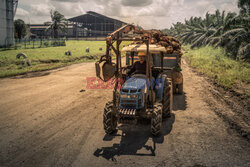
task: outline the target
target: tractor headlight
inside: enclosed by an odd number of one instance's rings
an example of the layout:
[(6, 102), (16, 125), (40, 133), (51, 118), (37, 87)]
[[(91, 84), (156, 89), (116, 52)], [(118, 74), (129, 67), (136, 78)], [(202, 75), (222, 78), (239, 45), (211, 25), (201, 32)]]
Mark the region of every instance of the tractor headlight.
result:
[(131, 98), (137, 98), (137, 95), (133, 94), (134, 95), (130, 95)]
[(122, 94), (121, 93), (120, 98), (129, 98), (128, 95), (124, 94)]
[(125, 94), (121, 94), (120, 97), (121, 98), (137, 98), (137, 95), (135, 94), (129, 95)]

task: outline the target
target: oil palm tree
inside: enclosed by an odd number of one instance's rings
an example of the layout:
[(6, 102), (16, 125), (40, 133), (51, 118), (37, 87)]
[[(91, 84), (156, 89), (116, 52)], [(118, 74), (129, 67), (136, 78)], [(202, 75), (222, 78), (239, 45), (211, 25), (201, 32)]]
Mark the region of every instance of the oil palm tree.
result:
[(238, 6), (240, 9), (240, 14), (243, 15), (241, 14), (245, 15), (243, 14), (249, 15), (250, 13), (250, 1), (248, 0), (239, 0), (238, 2)]
[(211, 45), (215, 47), (224, 47), (226, 50), (229, 57), (236, 59), (242, 59), (246, 61), (250, 61), (250, 0), (238, 0), (238, 7), (240, 8), (240, 12), (238, 15), (232, 11), (227, 13), (224, 11), (221, 12), (218, 10), (213, 14), (206, 13), (204, 20), (200, 17), (192, 17), (188, 20), (185, 20), (185, 23), (180, 23), (174, 24), (169, 30), (165, 30), (175, 37), (179, 39), (185, 44), (191, 44), (191, 48), (204, 46), (207, 45)]
[(225, 32), (225, 27), (231, 19), (232, 19), (238, 14), (231, 12), (230, 12), (226, 14), (225, 15), (225, 11), (224, 11), (220, 14), (221, 13), (217, 10), (215, 14), (216, 17), (215, 26), (216, 31), (209, 37), (207, 38), (206, 43), (207, 44), (211, 45), (216, 47), (221, 46), (223, 47), (225, 45), (225, 41), (223, 37), (223, 35)]
[(64, 32), (68, 31), (67, 30), (68, 20), (63, 16), (65, 15), (63, 15), (57, 11), (52, 11), (52, 10), (50, 11), (51, 17), (52, 22), (51, 20), (51, 22), (47, 22), (45, 23), (49, 25), (49, 26), (47, 30), (50, 30), (53, 35), (54, 38), (57, 38), (58, 36), (59, 31)]
[(190, 20), (186, 20), (185, 23), (185, 28), (181, 34), (180, 36), (183, 42), (186, 43), (192, 44), (192, 48), (196, 47), (200, 47), (206, 45), (206, 39), (210, 36), (216, 31), (214, 25), (214, 16), (207, 13), (205, 19), (203, 19), (200, 17), (194, 17), (196, 18), (191, 17)]
[(225, 41), (227, 41), (226, 48), (232, 58), (239, 59), (246, 59), (250, 57), (249, 52), (245, 52), (248, 50), (250, 41), (250, 15), (242, 14), (240, 15), (239, 15), (230, 20), (225, 26), (225, 32), (223, 35), (224, 42)]

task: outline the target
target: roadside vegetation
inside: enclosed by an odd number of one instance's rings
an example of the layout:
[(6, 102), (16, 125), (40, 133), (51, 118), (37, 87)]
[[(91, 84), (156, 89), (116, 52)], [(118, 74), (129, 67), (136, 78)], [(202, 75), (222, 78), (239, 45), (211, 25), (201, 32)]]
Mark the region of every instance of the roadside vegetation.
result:
[(226, 56), (226, 52), (224, 48), (219, 47), (217, 48), (213, 48), (212, 46), (208, 46), (197, 48), (191, 49), (190, 45), (182, 47), (185, 51), (184, 57), (188, 60), (191, 66), (200, 72), (207, 75), (210, 79), (214, 80), (217, 83), (221, 85), (225, 88), (240, 88), (240, 89), (244, 88), (245, 90), (244, 94), (247, 94), (250, 98), (250, 63), (245, 62), (241, 61), (236, 61)]
[(175, 24), (169, 29), (162, 30), (168, 35), (173, 36), (181, 41), (184, 45), (185, 52), (184, 56), (189, 62), (191, 66), (195, 68), (200, 72), (205, 74), (217, 83), (226, 88), (239, 88), (243, 90), (244, 94), (246, 94), (250, 97), (250, 0), (238, 0), (238, 6), (240, 10), (238, 14), (233, 12), (216, 10), (216, 12), (211, 14), (207, 12), (204, 18), (200, 17), (192, 17), (183, 23), (179, 22)]

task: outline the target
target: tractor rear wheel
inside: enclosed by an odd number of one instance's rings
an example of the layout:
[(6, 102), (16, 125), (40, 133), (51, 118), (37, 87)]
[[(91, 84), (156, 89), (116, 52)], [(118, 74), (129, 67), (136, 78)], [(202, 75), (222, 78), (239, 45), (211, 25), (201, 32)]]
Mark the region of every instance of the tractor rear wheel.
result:
[(160, 104), (156, 104), (155, 106), (154, 104), (154, 109), (151, 116), (151, 132), (153, 135), (154, 136), (158, 136), (160, 133), (162, 125), (162, 105)]
[(110, 102), (106, 103), (106, 105), (104, 109), (103, 119), (103, 123), (104, 129), (107, 134), (111, 134), (115, 132), (116, 131), (117, 123), (117, 119), (115, 115), (114, 109), (113, 102)]
[(163, 107), (163, 118), (169, 117), (171, 114), (173, 103), (173, 95), (172, 80), (170, 78), (166, 78), (165, 83), (164, 81), (163, 97), (162, 101)]

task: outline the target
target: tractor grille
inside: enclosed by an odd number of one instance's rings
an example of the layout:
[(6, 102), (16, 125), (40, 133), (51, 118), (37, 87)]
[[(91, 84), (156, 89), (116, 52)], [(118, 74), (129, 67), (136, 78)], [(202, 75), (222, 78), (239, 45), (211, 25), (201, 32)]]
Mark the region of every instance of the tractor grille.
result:
[(130, 93), (128, 92), (132, 93), (136, 93), (137, 91), (140, 92), (142, 90), (140, 89), (136, 90), (138, 89), (122, 89), (121, 91), (125, 93)]
[(128, 99), (124, 100), (119, 101), (121, 102), (121, 107), (124, 108), (136, 108), (136, 100)]
[(122, 104), (120, 105), (124, 108), (136, 108), (136, 104)]
[(141, 107), (142, 104), (140, 103), (142, 103), (140, 99), (138, 102), (138, 106)]
[(121, 100), (121, 103), (136, 103), (136, 100)]
[(130, 89), (130, 93), (136, 93), (138, 91), (136, 89), (132, 89), (131, 91)]
[(122, 92), (128, 93), (129, 91), (129, 89), (122, 89)]

